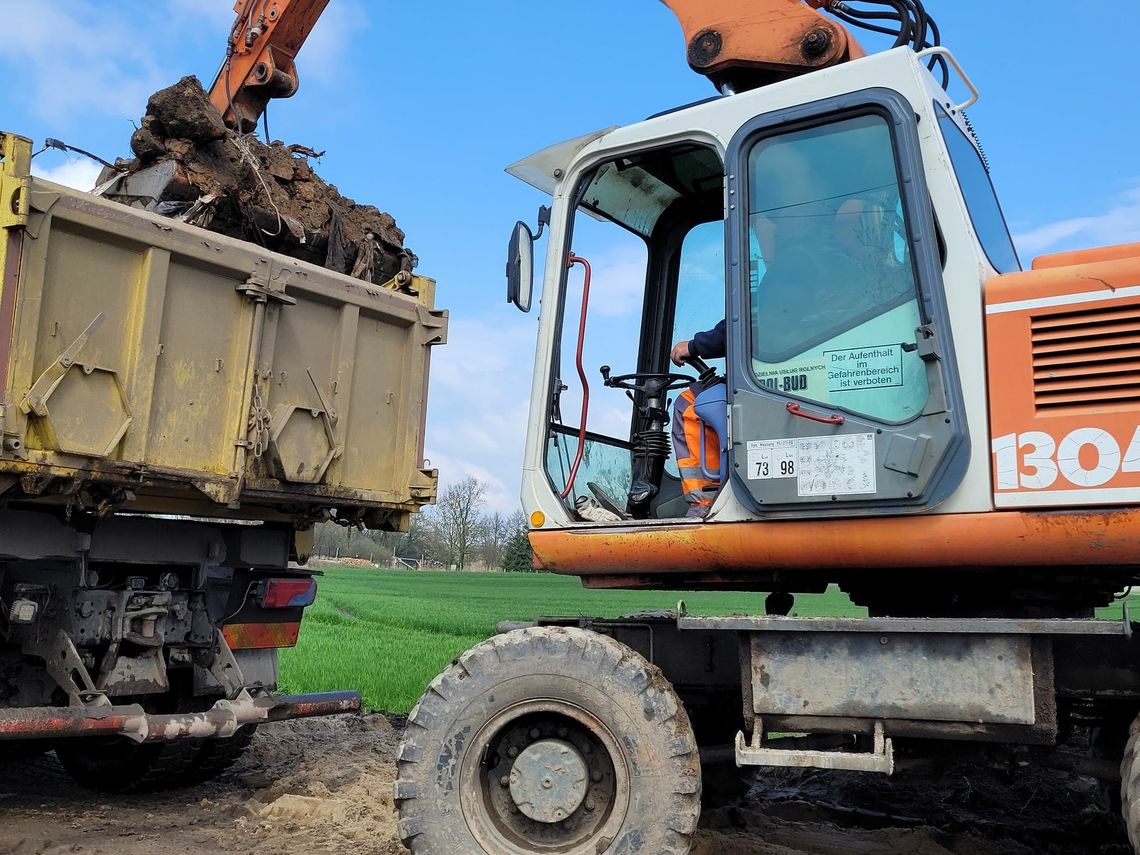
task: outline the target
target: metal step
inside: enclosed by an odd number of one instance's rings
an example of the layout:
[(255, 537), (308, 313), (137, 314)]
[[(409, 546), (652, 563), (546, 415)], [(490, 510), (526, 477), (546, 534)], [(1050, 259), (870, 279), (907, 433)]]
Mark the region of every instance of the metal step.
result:
[(742, 732), (738, 732), (736, 739), (735, 756), (737, 766), (794, 767), (873, 772), (889, 775), (894, 772), (893, 747), (892, 740), (886, 738), (882, 722), (876, 722), (874, 730), (874, 743), (872, 751), (867, 753), (857, 753), (834, 751), (793, 750), (765, 748), (763, 741), (763, 723), (757, 718), (751, 744)]

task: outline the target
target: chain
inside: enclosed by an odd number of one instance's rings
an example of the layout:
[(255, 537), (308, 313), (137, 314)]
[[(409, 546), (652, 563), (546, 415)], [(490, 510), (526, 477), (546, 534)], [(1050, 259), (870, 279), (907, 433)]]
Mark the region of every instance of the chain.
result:
[(261, 371), (258, 371), (255, 376), (255, 381), (252, 405), (249, 420), (248, 431), (251, 437), (250, 442), (250, 449), (254, 460), (258, 459), (264, 454), (268, 447), (270, 439), (270, 429), (271, 417), (264, 403)]

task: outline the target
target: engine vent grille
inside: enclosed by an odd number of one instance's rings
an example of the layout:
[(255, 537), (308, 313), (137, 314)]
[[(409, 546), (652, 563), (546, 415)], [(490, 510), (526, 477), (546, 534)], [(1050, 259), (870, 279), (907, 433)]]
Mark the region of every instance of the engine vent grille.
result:
[(1038, 316), (1031, 321), (1032, 358), (1035, 400), (1038, 411), (1109, 404), (1140, 403), (1140, 305), (1131, 304), (1108, 308), (1102, 308)]

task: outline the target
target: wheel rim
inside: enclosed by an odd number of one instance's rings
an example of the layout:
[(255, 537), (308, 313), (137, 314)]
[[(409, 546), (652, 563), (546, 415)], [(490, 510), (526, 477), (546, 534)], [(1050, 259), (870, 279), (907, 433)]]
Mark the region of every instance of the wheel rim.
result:
[(488, 852), (524, 853), (543, 852), (561, 853), (596, 852), (596, 842), (613, 838), (625, 820), (629, 805), (629, 776), (625, 755), (611, 732), (597, 717), (575, 705), (551, 698), (518, 704), (497, 713), (474, 735), (460, 765), (461, 810), (474, 839)]

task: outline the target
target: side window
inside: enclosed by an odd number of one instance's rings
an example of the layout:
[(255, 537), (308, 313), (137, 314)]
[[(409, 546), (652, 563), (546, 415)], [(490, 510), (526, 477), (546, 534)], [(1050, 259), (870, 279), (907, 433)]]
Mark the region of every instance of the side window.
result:
[(922, 322), (890, 127), (880, 114), (869, 114), (757, 139), (748, 150), (749, 294), (752, 372), (760, 385), (788, 396), (842, 408), (886, 422), (904, 422), (922, 413), (929, 394), (925, 367), (914, 346), (916, 329)]
[[(687, 234), (682, 244), (677, 286), (676, 302), (670, 343), (691, 339), (695, 333), (708, 330), (724, 319), (726, 298), (724, 252), (725, 225), (722, 219), (694, 226)], [(674, 478), (679, 477), (675, 458), (671, 456), (665, 463), (665, 471)], [(718, 373), (724, 374), (724, 358), (704, 360), (709, 364), (718, 368)], [(667, 369), (684, 372), (689, 369), (676, 369), (670, 364)]]
[(935, 106), (946, 145), (975, 231), (989, 261), (999, 273), (1020, 271), (1021, 266), (990, 177), (988, 168), (974, 144), (937, 102)]
[[(676, 301), (671, 342), (692, 338), (695, 333), (711, 329), (725, 317), (724, 225), (722, 219), (694, 226), (684, 238), (681, 252)], [(705, 360), (723, 369), (723, 359)]]

